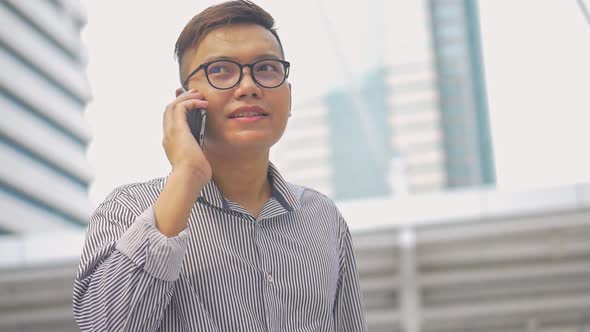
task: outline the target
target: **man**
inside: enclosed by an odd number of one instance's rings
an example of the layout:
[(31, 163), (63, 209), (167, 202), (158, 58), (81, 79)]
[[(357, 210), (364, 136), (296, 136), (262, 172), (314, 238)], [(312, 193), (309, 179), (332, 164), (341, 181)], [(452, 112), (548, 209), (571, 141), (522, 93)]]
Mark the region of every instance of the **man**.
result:
[[(167, 177), (117, 187), (96, 210), (91, 219), (74, 288), (74, 314), (82, 331), (366, 331), (362, 301), (349, 231), (344, 220), (331, 200), (316, 191), (286, 182), (269, 159), (269, 148), (278, 141), (286, 128), (291, 106), (291, 87), (286, 81), (289, 69), (271, 16), (255, 4), (245, 1), (231, 1), (208, 8), (193, 18), (182, 31), (176, 45), (182, 85), (176, 92), (176, 99), (167, 106), (163, 118), (164, 133), (163, 146), (173, 169)], [(202, 149), (192, 135), (186, 120), (187, 111), (201, 108), (207, 110), (206, 135)]]

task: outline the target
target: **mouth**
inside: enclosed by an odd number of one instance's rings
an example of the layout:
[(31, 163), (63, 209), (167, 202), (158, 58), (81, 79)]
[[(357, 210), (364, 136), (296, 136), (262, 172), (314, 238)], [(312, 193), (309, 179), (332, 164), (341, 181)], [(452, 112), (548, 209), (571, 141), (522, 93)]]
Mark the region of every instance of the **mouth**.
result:
[(269, 115), (265, 110), (260, 107), (256, 106), (245, 106), (239, 108), (232, 112), (229, 116), (230, 119), (251, 118), (260, 118), (269, 116)]

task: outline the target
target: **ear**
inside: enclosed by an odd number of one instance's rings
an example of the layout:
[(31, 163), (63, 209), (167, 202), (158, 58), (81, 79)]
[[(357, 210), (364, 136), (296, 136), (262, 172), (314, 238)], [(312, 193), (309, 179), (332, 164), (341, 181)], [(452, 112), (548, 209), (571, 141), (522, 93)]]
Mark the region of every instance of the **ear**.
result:
[(178, 87), (180, 88), (177, 88), (175, 92), (176, 96), (177, 97), (186, 92), (186, 90), (182, 87)]
[(288, 84), (289, 90), (289, 116), (291, 116), (292, 99), (292, 86), (290, 82), (286, 83)]

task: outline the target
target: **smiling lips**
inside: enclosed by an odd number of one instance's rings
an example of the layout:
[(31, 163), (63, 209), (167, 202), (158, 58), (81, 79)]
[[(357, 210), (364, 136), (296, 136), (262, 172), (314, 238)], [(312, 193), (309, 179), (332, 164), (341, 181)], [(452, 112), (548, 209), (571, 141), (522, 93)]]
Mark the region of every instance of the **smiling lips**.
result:
[(256, 106), (242, 106), (230, 113), (229, 118), (232, 119), (236, 119), (244, 121), (245, 120), (252, 121), (263, 118), (268, 116), (268, 114), (263, 108)]

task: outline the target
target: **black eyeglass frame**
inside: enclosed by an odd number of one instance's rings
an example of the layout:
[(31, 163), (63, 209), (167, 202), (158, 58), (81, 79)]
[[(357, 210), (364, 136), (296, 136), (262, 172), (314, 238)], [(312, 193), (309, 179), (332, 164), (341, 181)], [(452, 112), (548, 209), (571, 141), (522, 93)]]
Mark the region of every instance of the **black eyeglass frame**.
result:
[[(282, 85), (288, 77), (289, 73), (290, 66), (290, 62), (284, 60), (276, 59), (270, 58), (272, 59), (261, 59), (254, 62), (250, 64), (242, 64), (232, 60), (221, 59), (208, 62), (199, 65), (196, 69), (191, 72), (185, 80), (182, 85), (184, 88), (188, 90), (187, 85), (188, 81), (199, 71), (202, 69), (204, 70), (208, 83), (213, 87), (220, 90), (226, 90), (231, 89), (238, 85), (241, 81), (243, 77), (243, 68), (246, 67), (250, 68), (252, 78), (256, 84), (262, 87), (269, 89), (276, 88)], [(236, 64), (239, 68), (239, 77), (236, 83), (230, 87), (224, 88), (220, 88), (214, 85), (209, 78), (207, 70), (210, 65), (217, 62), (230, 62)], [(261, 62), (269, 60), (277, 61), (282, 64), (284, 68), (284, 76), (282, 81), (278, 84), (272, 87), (266, 86), (260, 83), (255, 77), (253, 69), (255, 65)]]

